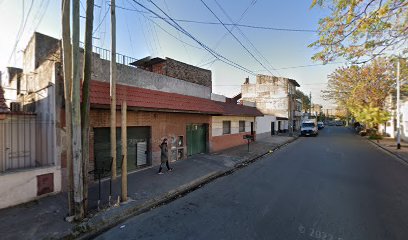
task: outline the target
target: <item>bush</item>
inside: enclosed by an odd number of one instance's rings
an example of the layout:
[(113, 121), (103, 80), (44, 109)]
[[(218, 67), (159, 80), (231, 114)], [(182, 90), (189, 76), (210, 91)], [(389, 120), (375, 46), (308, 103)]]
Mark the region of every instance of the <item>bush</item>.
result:
[(371, 140), (381, 140), (383, 137), (379, 135), (370, 135), (369, 138)]

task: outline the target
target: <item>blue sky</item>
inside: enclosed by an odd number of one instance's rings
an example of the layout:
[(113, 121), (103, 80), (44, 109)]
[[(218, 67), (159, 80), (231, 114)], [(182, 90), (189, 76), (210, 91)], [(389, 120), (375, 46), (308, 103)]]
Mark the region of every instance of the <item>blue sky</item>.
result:
[[(300, 90), (306, 93), (312, 92), (312, 101), (331, 109), (334, 105), (322, 100), (320, 91), (326, 87), (327, 77), (334, 69), (343, 64), (335, 64), (320, 66), (289, 68), (319, 63), (310, 60), (315, 50), (306, 46), (318, 38), (315, 32), (300, 32), (278, 31), (240, 27), (231, 30), (232, 26), (227, 26), (242, 43), (267, 69), (255, 60), (228, 32), (222, 25), (214, 25), (180, 22), (178, 23), (197, 39), (223, 56), (256, 73), (288, 77), (297, 80), (301, 86)], [(194, 65), (201, 66), (206, 63), (203, 67), (212, 70), (213, 84), (213, 92), (231, 96), (238, 93), (245, 77), (249, 76), (252, 83), (256, 80), (254, 76), (218, 61), (196, 43), (160, 19), (154, 18), (149, 14), (132, 11), (134, 9), (147, 11), (130, 0), (116, 0), (116, 5), (130, 10), (117, 8), (117, 52), (139, 59), (148, 56), (168, 57)], [(319, 19), (329, 13), (322, 9), (309, 9), (311, 1), (287, 0), (283, 1), (261, 0), (204, 0), (209, 8), (225, 23), (237, 22), (247, 8), (239, 24), (268, 27), (310, 30), (316, 30)], [(13, 56), (12, 52), (22, 20), (24, 3), (24, 22), (31, 4), (31, 0), (0, 0), (0, 24), (2, 31), (0, 42), (0, 69), (9, 66), (21, 66), (21, 53), (34, 30), (57, 38), (61, 37), (60, 16), (61, 1), (57, 0), (35, 0)], [(200, 0), (154, 0), (152, 1), (172, 18), (208, 22), (218, 22), (217, 18), (207, 9)], [(109, 49), (110, 17), (108, 10), (110, 1), (102, 0), (95, 0), (95, 4), (102, 7), (95, 7), (94, 32), (94, 45)], [(159, 9), (147, 0), (136, 0), (146, 7), (162, 15)], [(81, 0), (81, 15), (85, 16), (86, 0)], [(85, 18), (81, 18), (81, 38), (82, 40)]]

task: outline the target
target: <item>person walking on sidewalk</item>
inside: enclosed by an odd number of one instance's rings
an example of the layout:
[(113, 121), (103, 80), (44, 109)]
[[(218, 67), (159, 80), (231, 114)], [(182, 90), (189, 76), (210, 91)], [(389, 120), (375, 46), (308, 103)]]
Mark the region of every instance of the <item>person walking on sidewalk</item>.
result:
[(174, 169), (169, 166), (168, 155), (168, 153), (167, 138), (164, 138), (162, 143), (159, 146), (161, 150), (161, 163), (159, 169), (158, 174), (163, 174), (162, 169), (162, 165), (165, 164), (168, 170), (168, 171), (172, 171)]

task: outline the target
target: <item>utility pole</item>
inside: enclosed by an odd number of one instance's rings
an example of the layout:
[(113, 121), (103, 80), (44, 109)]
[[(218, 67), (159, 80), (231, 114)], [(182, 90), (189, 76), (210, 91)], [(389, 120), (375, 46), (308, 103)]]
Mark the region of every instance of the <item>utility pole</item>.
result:
[(86, 215), (88, 204), (88, 175), (89, 153), (90, 120), (89, 117), (90, 107), (89, 92), (91, 76), (92, 62), (92, 40), (93, 24), (94, 0), (87, 0), (86, 11), (85, 41), (84, 53), (83, 80), (82, 94), (81, 115), (81, 120), (82, 126), (81, 130), (82, 136), (82, 152), (83, 174), (83, 185), (84, 207), (85, 215)]
[(400, 78), (400, 60), (398, 57), (397, 66), (397, 149), (400, 149), (401, 147), (400, 140), (401, 142), (400, 135)]
[(62, 53), (63, 61), (64, 87), (65, 112), (66, 128), (66, 165), (68, 180), (68, 189), (67, 193), (68, 197), (68, 215), (73, 217), (74, 213), (73, 183), (72, 168), (72, 119), (71, 110), (72, 112), (71, 102), (72, 66), (72, 57), (70, 23), (70, 0), (62, 0), (62, 43), (63, 55)]
[(74, 200), (75, 216), (76, 220), (80, 220), (84, 218), (83, 198), (83, 175), (82, 164), (81, 133), (80, 98), (80, 77), (79, 66), (80, 62), (79, 49), (79, 35), (80, 31), (79, 16), (79, 8), (80, 0), (73, 0), (72, 23), (72, 90), (71, 94), (72, 106), (72, 143), (73, 165), (74, 189)]
[(288, 112), (289, 122), (288, 126), (289, 130), (289, 136), (293, 136), (293, 121), (292, 104), (293, 104), (292, 97), (292, 90), (289, 81), (288, 82)]
[(115, 180), (117, 176), (116, 169), (116, 27), (115, 4), (115, 0), (111, 0), (111, 53), (110, 76), (110, 84), (111, 116), (110, 135), (111, 147), (111, 151), (112, 165), (111, 172), (112, 180)]
[(310, 111), (309, 112), (311, 117), (312, 109), (312, 98), (311, 91), (309, 95), (310, 103)]
[(292, 94), (289, 94), (289, 136), (293, 137), (293, 123), (292, 102), (293, 104), (292, 98)]
[(127, 201), (127, 197), (128, 193), (127, 188), (127, 140), (127, 105), (126, 100), (122, 102), (121, 128), (121, 132), (122, 152), (122, 161), (121, 190), (121, 198), (123, 202)]

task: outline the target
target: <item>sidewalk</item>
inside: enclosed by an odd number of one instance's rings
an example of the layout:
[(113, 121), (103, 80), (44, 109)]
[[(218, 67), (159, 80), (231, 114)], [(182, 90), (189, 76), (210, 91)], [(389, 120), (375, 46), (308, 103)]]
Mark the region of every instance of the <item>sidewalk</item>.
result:
[[(235, 169), (241, 167), (263, 155), (267, 154), (283, 145), (297, 138), (280, 135), (259, 140), (250, 144), (250, 152), (247, 151), (247, 145), (236, 147), (215, 154), (201, 154), (190, 157), (186, 160), (170, 163), (175, 170), (158, 176), (156, 167), (146, 169), (128, 174), (128, 193), (131, 200), (117, 207), (113, 207), (97, 212), (98, 184), (93, 184), (89, 190), (89, 207), (91, 216), (80, 223), (69, 223), (64, 221), (67, 211), (67, 199), (66, 194), (62, 193), (25, 204), (10, 208), (0, 210), (0, 225), (1, 239), (70, 239), (80, 236), (89, 236), (133, 215), (139, 214), (163, 203), (167, 202)], [(103, 181), (102, 186), (102, 204), (106, 206), (108, 201), (109, 181)], [(120, 177), (112, 183), (113, 199), (120, 195)]]
[(383, 138), (383, 139), (376, 141), (378, 140), (368, 140), (370, 141), (378, 146), (383, 149), (393, 154), (399, 158), (407, 163), (408, 163), (408, 143), (401, 141), (401, 148), (397, 150), (397, 146), (396, 139), (392, 138)]

